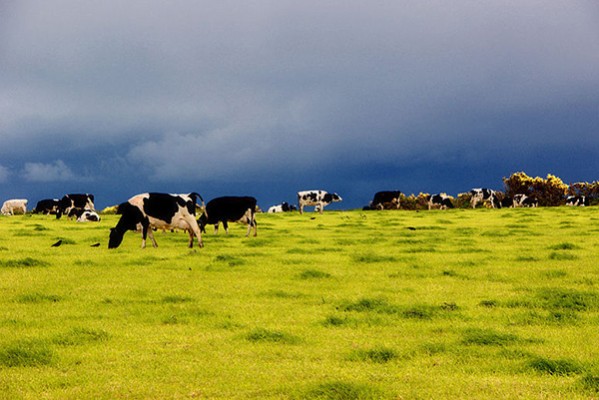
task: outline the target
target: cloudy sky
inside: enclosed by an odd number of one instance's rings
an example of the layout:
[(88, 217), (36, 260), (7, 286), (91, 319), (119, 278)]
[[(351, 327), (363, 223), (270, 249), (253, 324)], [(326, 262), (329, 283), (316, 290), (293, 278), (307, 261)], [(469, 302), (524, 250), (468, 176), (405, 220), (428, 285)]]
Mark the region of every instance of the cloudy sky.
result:
[(94, 192), (98, 208), (118, 203), (141, 191), (200, 192), (206, 200), (222, 195), (254, 195), (263, 208), (282, 201), (294, 202), (297, 190), (322, 189), (338, 192), (345, 200), (338, 208), (362, 207), (377, 190), (398, 189), (408, 193), (444, 191), (453, 194), (481, 186), (503, 189), (502, 178), (520, 170), (534, 176), (558, 175), (566, 182), (599, 180), (599, 5), (595, 0), (393, 1), (180, 0), (168, 1), (1, 0), (0, 6), (0, 199), (26, 197), (34, 205), (37, 200), (75, 192)]

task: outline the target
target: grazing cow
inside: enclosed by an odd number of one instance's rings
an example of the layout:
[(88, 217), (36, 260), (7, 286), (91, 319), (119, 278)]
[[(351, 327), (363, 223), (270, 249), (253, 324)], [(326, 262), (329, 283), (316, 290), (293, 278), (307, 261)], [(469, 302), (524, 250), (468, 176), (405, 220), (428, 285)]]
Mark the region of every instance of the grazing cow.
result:
[(73, 210), (94, 210), (94, 194), (66, 194), (59, 202), (58, 210), (56, 214), (56, 218), (60, 219), (63, 214), (69, 216), (75, 215)]
[(588, 206), (589, 202), (586, 196), (576, 196), (572, 195), (567, 197), (566, 201), (566, 205), (571, 206)]
[(373, 200), (370, 203), (370, 209), (374, 210), (375, 209), (382, 210), (386, 208), (391, 208), (400, 209), (400, 199), (401, 191), (380, 191), (375, 193)]
[(485, 188), (478, 188), (470, 190), (470, 195), (471, 199), (470, 201), (472, 208), (476, 208), (479, 203), (483, 203), (486, 201), (488, 201), (492, 208), (501, 208), (501, 204), (494, 190)]
[(288, 204), (287, 202), (283, 202), (283, 203), (269, 207), (270, 208), (266, 211), (269, 213), (289, 212), (298, 210), (297, 209), (297, 207), (293, 205)]
[(339, 202), (343, 199), (336, 193), (329, 193), (325, 191), (321, 190), (310, 190), (308, 191), (301, 191), (297, 193), (300, 214), (303, 214), (303, 208), (306, 206), (314, 206), (316, 211), (322, 214), (325, 206), (333, 202)]
[(94, 211), (90, 210), (84, 210), (79, 214), (77, 216), (77, 222), (99, 222), (101, 219), (98, 213)]
[(196, 203), (198, 198), (203, 201), (202, 197), (198, 193), (182, 194), (178, 195), (161, 193), (144, 193), (132, 197), (126, 202), (119, 205), (117, 213), (122, 216), (115, 227), (111, 229), (108, 248), (118, 248), (127, 230), (136, 231), (141, 225), (142, 237), (142, 248), (146, 247), (146, 236), (150, 237), (154, 247), (158, 247), (151, 228), (162, 229), (183, 229), (189, 233), (189, 247), (193, 248), (194, 234), (197, 238), (199, 247), (203, 247), (200, 229), (195, 218)]
[(40, 213), (48, 215), (53, 214), (57, 214), (58, 212), (60, 200), (56, 199), (44, 199), (37, 202), (35, 209), (34, 208), (33, 213)]
[(454, 208), (453, 204), (451, 200), (451, 197), (444, 193), (436, 194), (427, 196), (428, 200), (428, 209), (430, 210), (434, 207), (439, 207), (441, 210), (450, 208)]
[(228, 222), (237, 222), (246, 223), (248, 226), (246, 237), (249, 236), (251, 229), (254, 228), (254, 236), (257, 236), (257, 224), (255, 218), (255, 214), (257, 201), (254, 197), (246, 196), (243, 197), (229, 196), (215, 198), (209, 201), (206, 205), (205, 211), (198, 220), (200, 230), (205, 233), (205, 229), (206, 225), (214, 225), (215, 229), (215, 235), (218, 231), (218, 227), (221, 222), (228, 235)]
[(28, 200), (26, 199), (11, 199), (5, 201), (1, 207), (0, 212), (4, 215), (14, 215), (16, 211), (16, 213), (20, 213), (24, 214), (27, 212), (27, 208)]

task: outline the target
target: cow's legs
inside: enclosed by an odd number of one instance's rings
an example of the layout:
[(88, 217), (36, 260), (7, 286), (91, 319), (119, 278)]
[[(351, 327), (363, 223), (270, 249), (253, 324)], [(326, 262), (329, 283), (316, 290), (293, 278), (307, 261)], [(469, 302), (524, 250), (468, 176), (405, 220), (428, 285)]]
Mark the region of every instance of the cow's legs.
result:
[(153, 247), (158, 247), (157, 243), (154, 236), (152, 229), (150, 229), (152, 228), (148, 229), (148, 235), (152, 241)]
[(225, 220), (222, 221), (223, 225), (223, 226), (227, 235), (228, 235), (229, 231), (228, 230), (228, 222)]

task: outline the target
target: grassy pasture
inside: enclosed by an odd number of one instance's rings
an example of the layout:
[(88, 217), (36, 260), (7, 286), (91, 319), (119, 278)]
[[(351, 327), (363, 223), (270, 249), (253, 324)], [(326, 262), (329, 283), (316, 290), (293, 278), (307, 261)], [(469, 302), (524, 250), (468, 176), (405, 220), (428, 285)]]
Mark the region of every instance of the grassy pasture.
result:
[[(465, 399), (583, 399), (599, 397), (599, 250), (599, 208), (559, 208), (486, 210), (348, 212), (258, 215), (258, 238), (244, 238), (245, 227), (232, 225), (229, 236), (206, 234), (205, 248), (188, 250), (184, 233), (155, 233), (160, 247), (140, 249), (140, 236), (130, 231), (119, 249), (107, 250), (108, 229), (116, 224), (117, 216), (105, 216), (99, 224), (83, 224), (41, 216), (0, 217), (0, 399), (189, 399)], [(60, 238), (62, 246), (51, 247)]]

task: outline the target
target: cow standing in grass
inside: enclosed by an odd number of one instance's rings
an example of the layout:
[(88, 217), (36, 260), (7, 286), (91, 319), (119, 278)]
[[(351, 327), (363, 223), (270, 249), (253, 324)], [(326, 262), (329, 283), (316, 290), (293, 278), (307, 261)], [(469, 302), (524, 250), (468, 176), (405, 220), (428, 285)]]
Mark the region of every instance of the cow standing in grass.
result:
[(193, 248), (194, 234), (197, 238), (199, 247), (203, 247), (200, 229), (195, 218), (196, 203), (198, 198), (203, 201), (200, 195), (195, 193), (177, 195), (161, 193), (143, 193), (130, 198), (127, 202), (120, 204), (117, 212), (121, 217), (116, 226), (110, 230), (109, 248), (116, 248), (120, 246), (126, 231), (130, 230), (137, 231), (141, 226), (142, 236), (142, 248), (146, 247), (146, 236), (150, 237), (154, 247), (158, 247), (151, 228), (162, 229), (179, 229), (186, 230), (189, 235), (189, 248)]
[(257, 236), (257, 224), (255, 218), (255, 213), (257, 204), (257, 200), (253, 197), (249, 196), (226, 196), (213, 199), (206, 204), (205, 211), (197, 221), (201, 230), (204, 234), (206, 225), (213, 225), (217, 234), (219, 223), (222, 223), (226, 233), (228, 234), (228, 222), (238, 222), (247, 224), (247, 229), (246, 238), (250, 234), (252, 227), (254, 230), (254, 236)]
[(16, 213), (20, 213), (24, 214), (27, 212), (27, 208), (28, 200), (26, 199), (11, 199), (5, 201), (2, 206), (0, 212), (4, 215), (13, 215)]
[(442, 210), (454, 208), (453, 204), (451, 200), (451, 197), (444, 193), (432, 195), (427, 196), (428, 202), (428, 209), (430, 210), (434, 208), (438, 208)]
[(401, 191), (380, 191), (375, 193), (372, 201), (370, 202), (369, 207), (371, 210), (396, 209), (400, 209), (400, 201)]
[(95, 210), (94, 205), (94, 194), (68, 194), (64, 196), (59, 202), (58, 209), (56, 214), (56, 218), (60, 219), (62, 215), (66, 215), (69, 217), (75, 216), (77, 212), (85, 210)]
[(492, 208), (501, 208), (501, 204), (497, 195), (495, 191), (491, 189), (483, 188), (479, 188), (470, 190), (470, 201), (472, 208), (476, 208), (476, 206), (480, 203), (488, 202)]
[(320, 214), (322, 214), (325, 206), (333, 202), (339, 202), (343, 199), (336, 193), (329, 193), (325, 191), (321, 190), (310, 190), (308, 191), (301, 191), (297, 193), (298, 198), (298, 202), (300, 214), (303, 214), (303, 210), (305, 206), (314, 206), (316, 211), (317, 209)]

